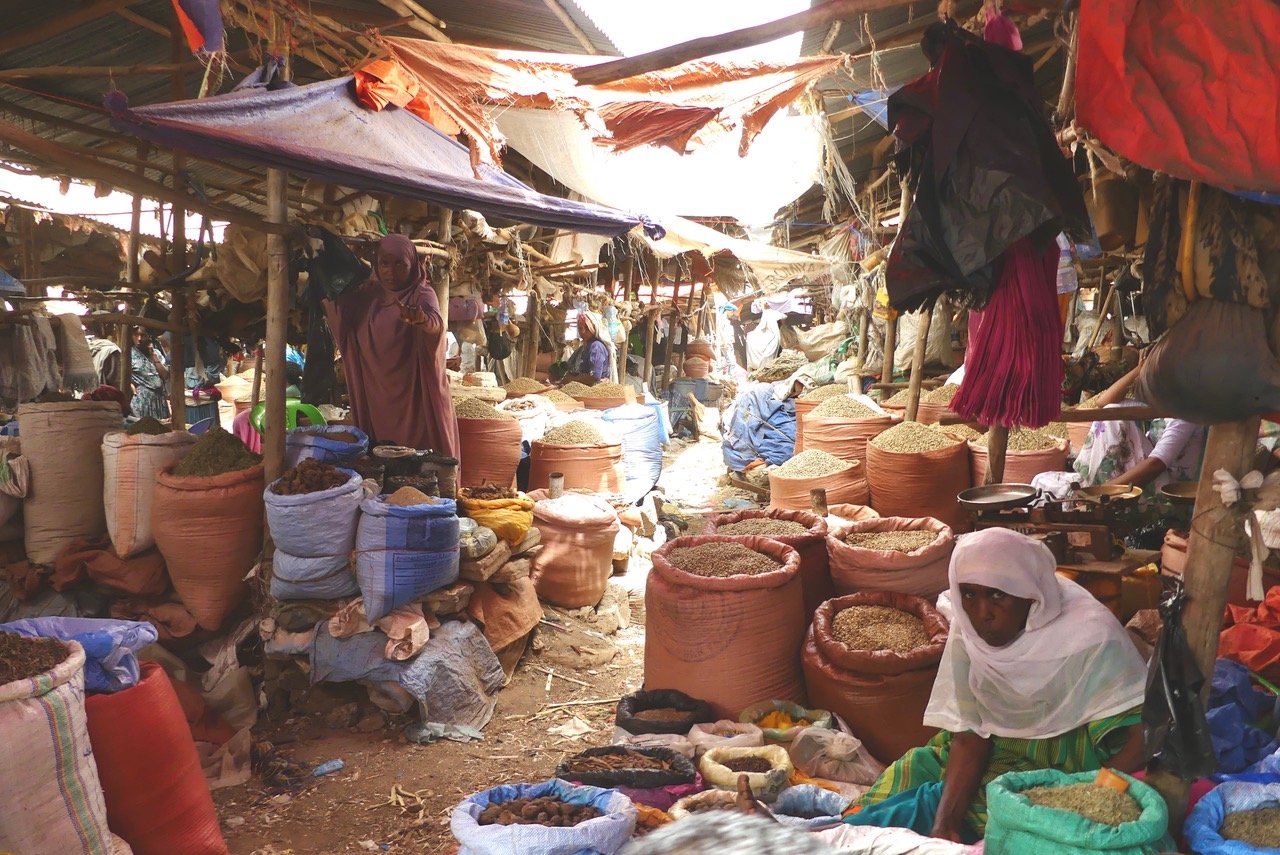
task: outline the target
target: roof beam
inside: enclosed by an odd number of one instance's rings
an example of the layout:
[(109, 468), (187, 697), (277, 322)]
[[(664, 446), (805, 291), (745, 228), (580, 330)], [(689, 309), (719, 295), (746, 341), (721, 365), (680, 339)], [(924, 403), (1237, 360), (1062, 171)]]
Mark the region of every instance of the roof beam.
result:
[(102, 0), (91, 4), (41, 23), (0, 37), (0, 52), (28, 47), (54, 37), (89, 22), (110, 14), (134, 4), (138, 0)]
[(831, 50), (840, 32), (842, 25), (842, 21), (838, 19), (832, 22), (818, 52), (825, 54)]
[(545, 5), (561, 22), (587, 52), (593, 55), (600, 55), (601, 51), (597, 49), (593, 42), (558, 0), (544, 0)]
[(176, 71), (187, 70), (203, 70), (203, 66), (197, 62), (146, 64), (127, 66), (50, 66), (0, 69), (0, 80), (40, 78), (92, 77), (105, 77), (160, 74), (170, 74)]
[(380, 4), (398, 15), (411, 18), (406, 25), (432, 40), (447, 43), (453, 42), (444, 32), (442, 27), (444, 22), (429, 12), (413, 0), (379, 0)]

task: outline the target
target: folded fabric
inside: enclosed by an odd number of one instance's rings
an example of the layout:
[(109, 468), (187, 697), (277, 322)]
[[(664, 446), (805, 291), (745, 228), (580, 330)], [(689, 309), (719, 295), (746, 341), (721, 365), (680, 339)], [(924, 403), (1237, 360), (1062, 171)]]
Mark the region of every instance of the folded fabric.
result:
[(122, 558), (115, 552), (108, 537), (74, 540), (64, 548), (55, 559), (51, 585), (57, 591), (61, 592), (73, 586), (87, 577), (95, 582), (124, 593), (139, 596), (156, 596), (165, 592), (170, 585), (164, 560), (159, 551), (153, 548), (131, 558)]
[(42, 637), (78, 641), (85, 650), (85, 690), (91, 693), (114, 693), (134, 686), (140, 678), (140, 668), (137, 657), (137, 651), (158, 639), (158, 632), (148, 623), (126, 620), (67, 617), (39, 617), (15, 621), (0, 625), (0, 631), (28, 637)]
[(118, 599), (110, 605), (112, 618), (141, 621), (145, 621), (154, 627), (161, 641), (180, 639), (191, 635), (197, 627), (196, 619), (181, 602), (159, 602), (130, 599)]

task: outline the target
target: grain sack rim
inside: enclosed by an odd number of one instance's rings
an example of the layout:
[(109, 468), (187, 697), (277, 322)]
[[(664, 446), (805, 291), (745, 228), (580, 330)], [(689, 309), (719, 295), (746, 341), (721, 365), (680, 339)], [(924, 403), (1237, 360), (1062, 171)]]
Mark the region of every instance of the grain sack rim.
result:
[(826, 479), (847, 479), (852, 481), (865, 480), (865, 473), (861, 461), (855, 460), (844, 460), (849, 466), (827, 475), (813, 476), (789, 476), (779, 472), (780, 467), (772, 469), (769, 473), (769, 479), (787, 482), (812, 481)]
[(186, 431), (171, 431), (167, 433), (155, 435), (147, 434), (129, 435), (125, 430), (117, 430), (105, 434), (103, 438), (103, 445), (116, 449), (134, 446), (175, 446), (194, 443), (198, 438)]
[(348, 494), (362, 488), (364, 480), (362, 476), (354, 470), (339, 465), (336, 469), (348, 476), (348, 480), (337, 486), (314, 492), (285, 495), (272, 492), (272, 488), (283, 480), (283, 475), (266, 485), (264, 489), (264, 500), (269, 510), (272, 503), (279, 507), (298, 507)]
[(372, 516), (392, 516), (406, 518), (429, 516), (437, 516), (442, 517), (457, 516), (457, 506), (455, 500), (441, 498), (432, 503), (403, 506), (388, 504), (385, 500), (390, 493), (367, 497), (360, 502), (360, 514)]
[[(1091, 845), (1105, 841), (1109, 849), (1126, 849), (1159, 843), (1167, 829), (1168, 818), (1165, 800), (1149, 784), (1117, 771), (1129, 784), (1128, 792), (1143, 810), (1137, 819), (1112, 827), (1091, 821), (1080, 815), (1031, 804), (1022, 791), (1039, 786), (1050, 787), (1092, 782), (1097, 772), (1068, 773), (1053, 769), (1034, 770), (1008, 772), (994, 779), (988, 786), (988, 836), (994, 826), (998, 837), (1007, 834), (1028, 833), (1047, 843), (1071, 847), (1069, 851), (1082, 851)], [(1049, 816), (1054, 816), (1055, 823), (1043, 822)]]
[(589, 449), (608, 449), (617, 448), (621, 453), (622, 443), (608, 443), (610, 442), (564, 445), (566, 444), (545, 443), (540, 439), (531, 441), (531, 445), (543, 449), (568, 450)]
[(12, 701), (40, 697), (70, 682), (85, 665), (86, 655), (83, 646), (73, 639), (57, 639), (67, 651), (66, 657), (55, 666), (39, 674), (0, 685), (0, 704)]
[(264, 479), (264, 464), (258, 463), (244, 469), (227, 472), (212, 476), (178, 476), (171, 473), (176, 464), (164, 468), (156, 475), (156, 482), (168, 488), (183, 492), (202, 492), (210, 489), (234, 487), (249, 481)]
[[(812, 637), (820, 655), (839, 668), (861, 674), (890, 675), (936, 667), (940, 662), (950, 630), (949, 622), (927, 599), (918, 596), (884, 591), (868, 591), (836, 597), (821, 604), (815, 612), (811, 628)], [(886, 606), (912, 614), (922, 620), (929, 643), (906, 654), (885, 650), (879, 651), (857, 650), (839, 640), (834, 633), (834, 622), (838, 614), (851, 606)]]
[[(741, 747), (721, 746), (708, 749), (699, 760), (698, 766), (704, 781), (713, 788), (727, 791), (735, 789), (739, 774), (745, 774), (755, 795), (763, 801), (772, 802), (781, 791), (787, 787), (795, 769), (786, 748), (780, 745), (765, 745), (758, 747)], [(734, 772), (721, 762), (753, 757), (764, 759), (774, 767), (769, 772)]]
[[(780, 542), (793, 547), (807, 546), (827, 536), (829, 527), (824, 518), (810, 512), (781, 508), (767, 508), (729, 512), (711, 516), (707, 522), (706, 535), (737, 538), (760, 537)], [(809, 531), (804, 534), (782, 535), (773, 535), (769, 534), (757, 535), (718, 534), (719, 528), (752, 519), (767, 519), (792, 522), (808, 526)]]
[[(847, 550), (855, 554), (864, 553), (873, 556), (873, 560), (893, 560), (900, 563), (896, 556), (922, 559), (921, 564), (933, 560), (935, 552), (954, 542), (954, 533), (949, 525), (933, 517), (922, 517), (916, 518), (888, 516), (840, 524), (830, 529), (828, 535), (828, 548)], [(857, 533), (899, 532), (900, 531), (932, 531), (936, 533), (934, 541), (908, 552), (872, 549), (847, 543), (844, 537)]]
[[(653, 553), (653, 569), (670, 584), (703, 590), (727, 592), (780, 588), (799, 577), (800, 553), (792, 546), (758, 535), (740, 537), (712, 535), (694, 535), (681, 537), (668, 542)], [(713, 543), (731, 543), (738, 544), (782, 563), (777, 570), (748, 576), (740, 575), (725, 577), (704, 577), (684, 571), (668, 560), (667, 555), (675, 549), (694, 547)]]

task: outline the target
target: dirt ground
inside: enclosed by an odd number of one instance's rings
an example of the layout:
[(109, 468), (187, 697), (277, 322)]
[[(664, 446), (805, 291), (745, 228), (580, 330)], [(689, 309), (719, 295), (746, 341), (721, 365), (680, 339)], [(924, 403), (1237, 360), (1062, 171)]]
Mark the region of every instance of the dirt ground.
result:
[[(281, 793), (256, 775), (247, 785), (215, 791), (214, 797), (232, 855), (332, 855), (363, 852), (450, 853), (458, 848), (449, 830), (450, 812), (467, 795), (501, 783), (546, 780), (563, 759), (583, 749), (611, 742), (615, 702), (621, 695), (640, 689), (643, 679), (643, 589), (648, 567), (646, 542), (626, 573), (614, 580), (628, 594), (631, 625), (609, 635), (595, 631), (612, 629), (552, 612), (548, 617), (571, 629), (567, 631), (542, 623), (508, 686), (499, 694), (496, 711), (480, 742), (415, 745), (401, 734), (407, 720), (391, 722), (369, 734), (355, 728), (329, 729), (323, 712), (277, 724), (263, 722), (255, 732), (256, 739), (276, 742), (277, 755), (313, 765), (340, 758), (346, 766), (339, 772), (307, 781), (301, 790)], [(718, 483), (724, 471), (718, 443), (672, 443), (662, 483), (669, 501), (695, 516), (743, 495)], [(585, 731), (580, 737), (551, 732), (568, 724)], [(403, 807), (393, 803), (393, 789), (400, 794)], [(701, 527), (696, 517), (690, 527)]]

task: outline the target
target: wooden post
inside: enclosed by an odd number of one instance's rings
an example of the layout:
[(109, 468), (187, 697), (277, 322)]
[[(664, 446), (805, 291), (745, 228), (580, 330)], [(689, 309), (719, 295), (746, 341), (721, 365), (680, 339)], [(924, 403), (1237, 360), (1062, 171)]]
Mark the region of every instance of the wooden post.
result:
[(880, 383), (892, 383), (894, 378), (894, 352), (896, 348), (899, 316), (895, 313), (892, 319), (886, 320), (883, 360)]
[(1009, 433), (1009, 428), (1001, 425), (991, 425), (988, 431), (988, 465), (984, 484), (996, 484), (1003, 483)]
[[(686, 315), (688, 315), (688, 321), (682, 328), (682, 346), (677, 374), (677, 376), (683, 375), (683, 370), (684, 362), (687, 357), (687, 351), (691, 336), (691, 330), (693, 322), (693, 307), (696, 283), (693, 281), (691, 276), (689, 296), (686, 305)], [(705, 284), (704, 286), (704, 299), (705, 297)]]
[[(175, 327), (170, 332), (170, 346), (169, 387), (172, 426), (181, 431), (186, 428), (185, 351), (185, 295), (179, 285), (173, 287), (169, 321)], [(185, 223), (186, 206), (177, 200), (172, 208), (173, 220), (173, 235), (170, 266), (175, 274), (185, 271), (187, 265)], [(186, 157), (176, 150), (173, 155), (172, 189), (178, 199), (186, 198), (184, 175)], [(171, 54), (175, 62), (182, 60), (184, 49), (184, 38), (176, 24), (171, 30)], [(182, 70), (175, 70), (171, 82), (171, 93), (176, 101), (185, 97)]]
[[(272, 232), (267, 235), (267, 302), (265, 370), (267, 384), (266, 395), (265, 430), (263, 445), (265, 478), (269, 484), (283, 473), (286, 427), (286, 387), (285, 360), (289, 307), (289, 288), (286, 244), (282, 233)], [(268, 222), (283, 225), (287, 220), (287, 172), (272, 167), (267, 173)]]
[[(440, 277), (433, 284), (440, 307), (440, 311), (445, 330), (448, 330), (449, 318), (449, 306), (451, 279), (452, 253)], [(445, 208), (441, 210), (439, 219), (440, 233), (440, 241), (447, 248), (452, 245), (452, 232), (453, 210)]]
[(666, 350), (662, 372), (662, 380), (661, 385), (664, 395), (669, 388), (671, 381), (670, 374), (674, 352), (675, 325), (679, 317), (679, 296), (680, 286), (678, 266), (673, 259), (672, 266), (676, 269), (673, 278), (673, 292), (669, 317), (668, 331), (666, 339)]
[(917, 417), (921, 386), (927, 347), (927, 341), (931, 326), (933, 311), (933, 306), (926, 306), (921, 311), (921, 317), (917, 324), (915, 346), (914, 346), (908, 390), (908, 399), (905, 417), (907, 421), (915, 421)]
[(537, 358), (539, 354), (540, 341), (539, 314), (539, 296), (535, 285), (529, 289), (526, 311), (527, 324), (526, 337), (526, 346), (524, 368), (524, 377), (535, 378)]
[(868, 334), (871, 327), (871, 314), (869, 309), (860, 312), (859, 317), (857, 356), (855, 362), (855, 371), (852, 381), (856, 386), (855, 392), (861, 395), (863, 388)]
[[(1238, 421), (1210, 426), (1192, 518), (1197, 522), (1191, 528), (1183, 580), (1188, 597), (1183, 620), (1189, 646), (1204, 680), (1199, 699), (1203, 707), (1207, 702), (1217, 654), (1228, 583), (1238, 544), (1242, 543), (1243, 535), (1238, 523), (1223, 511), (1220, 494), (1213, 490), (1213, 473), (1222, 468), (1238, 480), (1252, 468), (1260, 420), (1257, 416)], [(1162, 770), (1148, 769), (1147, 781), (1159, 791), (1168, 805), (1171, 835), (1177, 837), (1183, 825), (1190, 784)]]
[[(632, 298), (632, 290), (635, 262), (635, 257), (632, 253), (627, 259), (624, 269), (623, 278), (623, 301), (629, 308)], [(618, 367), (619, 381), (625, 385), (625, 379), (627, 375), (627, 362), (630, 345), (630, 332), (625, 332), (624, 340), (619, 349), (619, 358)]]
[(656, 327), (656, 313), (652, 310), (656, 304), (656, 283), (660, 268), (656, 255), (651, 255), (649, 259), (649, 281), (651, 289), (648, 306), (644, 314), (645, 324), (645, 348), (642, 380), (645, 387), (656, 396), (658, 390), (653, 387), (653, 352)]

